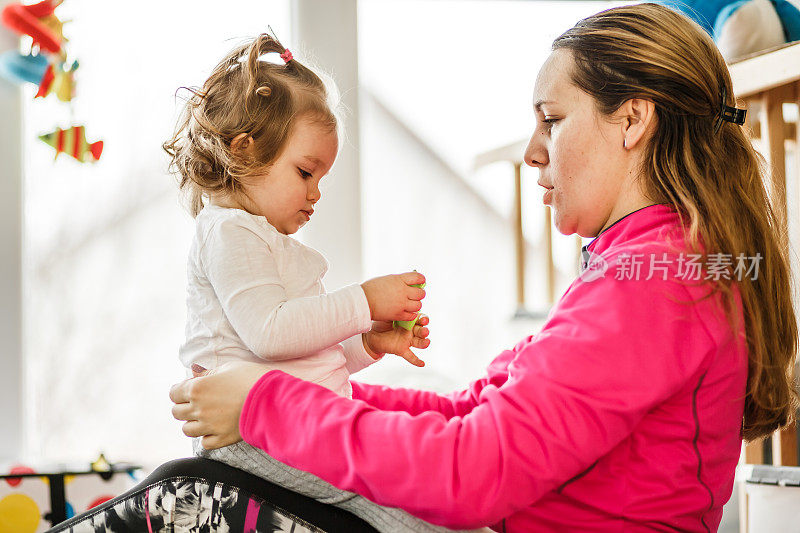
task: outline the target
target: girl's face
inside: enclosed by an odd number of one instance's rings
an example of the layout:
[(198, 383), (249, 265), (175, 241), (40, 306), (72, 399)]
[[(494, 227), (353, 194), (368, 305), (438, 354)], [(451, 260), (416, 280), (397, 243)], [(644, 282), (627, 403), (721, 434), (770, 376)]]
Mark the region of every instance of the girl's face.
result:
[(319, 187), (320, 180), (328, 173), (336, 158), (338, 147), (338, 140), (336, 132), (310, 119), (301, 117), (297, 120), (282, 152), (265, 174), (253, 176), (244, 187), (244, 192), (249, 200), (246, 204), (247, 210), (253, 214), (265, 217), (270, 224), (280, 232), (287, 235), (293, 234), (309, 221), (314, 211), (314, 206), (322, 196)]
[(603, 117), (596, 109), (593, 98), (571, 82), (572, 54), (567, 50), (557, 50), (551, 54), (538, 75), (534, 91), (534, 105), (536, 116), (536, 127), (525, 153), (525, 163), (539, 169), (538, 184), (546, 188), (543, 203), (552, 207), (555, 226), (563, 234), (576, 233), (584, 237), (594, 237), (608, 225), (630, 212), (630, 193), (639, 194), (633, 188), (631, 157), (623, 145), (625, 133), (621, 122), (612, 117)]

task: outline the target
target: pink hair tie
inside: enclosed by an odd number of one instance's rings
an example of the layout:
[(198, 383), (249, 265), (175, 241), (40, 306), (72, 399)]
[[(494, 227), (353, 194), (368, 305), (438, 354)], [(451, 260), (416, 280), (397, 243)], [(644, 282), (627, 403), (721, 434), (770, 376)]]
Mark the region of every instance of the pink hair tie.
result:
[(291, 53), (289, 49), (285, 49), (285, 50), (282, 54), (281, 52), (280, 56), (286, 64), (287, 63), (293, 59), (292, 53)]

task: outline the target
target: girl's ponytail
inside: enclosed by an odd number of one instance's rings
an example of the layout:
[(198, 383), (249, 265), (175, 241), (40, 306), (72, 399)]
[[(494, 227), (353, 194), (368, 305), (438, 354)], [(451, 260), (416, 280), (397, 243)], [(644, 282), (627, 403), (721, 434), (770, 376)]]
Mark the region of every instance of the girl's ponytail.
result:
[[(327, 86), (316, 73), (295, 59), (270, 61), (263, 57), (269, 53), (285, 54), (286, 48), (275, 38), (267, 34), (262, 34), (236, 47), (217, 64), (201, 88), (187, 88), (189, 94), (173, 137), (161, 145), (171, 158), (170, 170), (178, 176), (179, 188), (187, 195), (190, 213), (195, 217), (204, 206), (203, 197), (211, 194), (224, 195), (240, 194), (245, 180), (264, 173), (281, 152), (290, 134), (294, 122), (300, 117), (309, 117), (333, 129), (339, 124), (333, 109), (337, 103), (329, 101)], [(254, 141), (253, 157), (231, 150), (231, 141), (240, 133), (247, 133)]]

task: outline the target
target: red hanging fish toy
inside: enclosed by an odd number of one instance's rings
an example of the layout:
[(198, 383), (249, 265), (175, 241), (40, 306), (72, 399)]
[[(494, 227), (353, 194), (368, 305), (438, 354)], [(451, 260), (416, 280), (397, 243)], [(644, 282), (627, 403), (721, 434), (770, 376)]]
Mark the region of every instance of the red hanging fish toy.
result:
[(83, 126), (75, 126), (68, 129), (58, 129), (50, 133), (38, 136), (42, 141), (56, 149), (56, 158), (62, 152), (67, 154), (83, 163), (88, 152), (95, 161), (100, 159), (103, 149), (103, 141), (99, 141), (90, 144), (86, 140)]
[(5, 6), (0, 14), (0, 19), (5, 26), (22, 35), (29, 35), (42, 50), (54, 54), (60, 54), (63, 40), (64, 40), (61, 27), (62, 23), (54, 14), (55, 8), (59, 6), (63, 0), (44, 0), (36, 4), (30, 5), (23, 5), (19, 3), (11, 3)]

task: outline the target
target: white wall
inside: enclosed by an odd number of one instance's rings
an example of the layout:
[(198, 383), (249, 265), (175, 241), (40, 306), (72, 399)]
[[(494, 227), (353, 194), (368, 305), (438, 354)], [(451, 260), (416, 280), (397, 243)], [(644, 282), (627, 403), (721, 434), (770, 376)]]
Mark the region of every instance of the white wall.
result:
[[(0, 129), (0, 241), (2, 248), (0, 259), (0, 427), (0, 462), (9, 461), (18, 456), (22, 449), (23, 417), (22, 388), (23, 376), (22, 351), (22, 192), (23, 181), (21, 132), (22, 128), (22, 112), (21, 89), (0, 77), (0, 118), (2, 122)], [(8, 31), (0, 31), (0, 53), (15, 49), (18, 41)], [(10, 2), (1, 0), (0, 9)]]
[(363, 260), (359, 118), (357, 0), (292, 0), (293, 47), (301, 60), (309, 59), (311, 65), (322, 70), (333, 78), (338, 90), (344, 135), (340, 142), (339, 154), (332, 170), (320, 185), (324, 200), (315, 207), (315, 220), (298, 233), (297, 238), (325, 255), (330, 265), (325, 281), (326, 289), (331, 290), (362, 281)]
[[(511, 218), (500, 216), (465, 184), (457, 174), (426, 148), (375, 98), (363, 92), (361, 112), (362, 120), (365, 277), (416, 269), (425, 274), (427, 282), (423, 311), (431, 317), (431, 347), (416, 352), (427, 363), (424, 369), (415, 368), (396, 356), (387, 358), (356, 376), (359, 380), (433, 389), (444, 392), (460, 387), (481, 376), (487, 364), (493, 357), (539, 329), (541, 322), (511, 320), (516, 307), (514, 245)], [(543, 282), (536, 283), (538, 270), (535, 261), (529, 261), (532, 300), (543, 294)], [(529, 256), (541, 257), (541, 249), (528, 247)]]

